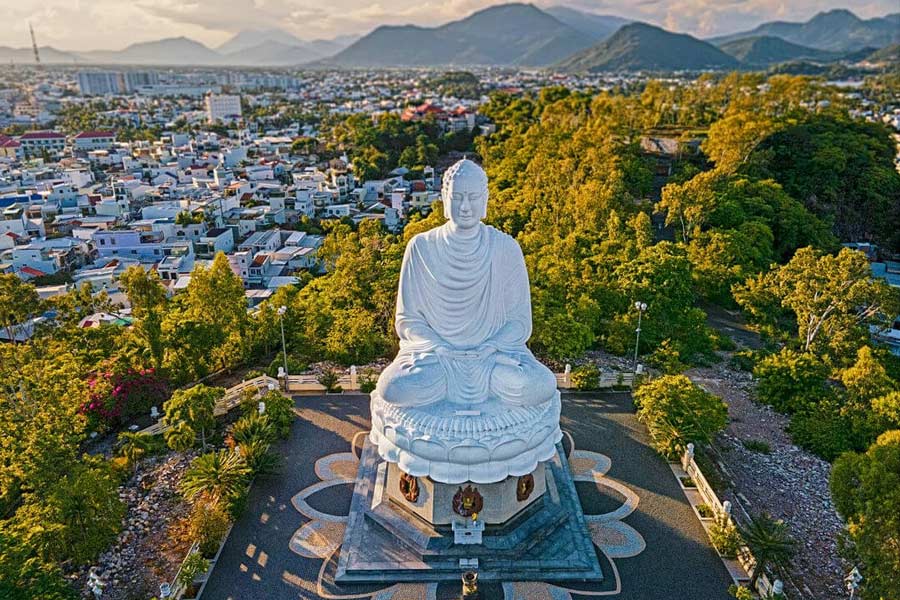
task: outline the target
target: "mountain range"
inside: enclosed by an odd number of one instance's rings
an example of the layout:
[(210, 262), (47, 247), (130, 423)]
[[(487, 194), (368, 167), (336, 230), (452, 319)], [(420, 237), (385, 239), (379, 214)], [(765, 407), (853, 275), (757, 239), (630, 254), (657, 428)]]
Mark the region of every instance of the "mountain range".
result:
[[(881, 48), (900, 42), (900, 13), (864, 20), (842, 9), (819, 13), (805, 23), (769, 22), (745, 32), (705, 40), (616, 16), (591, 13), (562, 6), (541, 9), (531, 4), (513, 3), (488, 7), (464, 18), (435, 27), (405, 26), (382, 26), (361, 37), (345, 36), (328, 40), (305, 41), (281, 29), (243, 30), (215, 49), (184, 37), (137, 43), (117, 51), (64, 52), (47, 46), (39, 49), (45, 63), (230, 66), (304, 66), (314, 68), (363, 68), (482, 65), (516, 67), (551, 67), (574, 71), (663, 71), (756, 68), (792, 61), (830, 62), (840, 60), (856, 63)], [(33, 63), (32, 49), (0, 47), (0, 62)], [(888, 52), (875, 56), (883, 62), (896, 54)]]
[(805, 23), (800, 23), (777, 21), (762, 24), (752, 30), (719, 37), (708, 40), (719, 45), (742, 38), (758, 36), (773, 36), (794, 44), (822, 50), (845, 52), (858, 50), (869, 47), (880, 48), (900, 41), (900, 13), (891, 14), (884, 17), (865, 20), (861, 19), (847, 9), (837, 9), (820, 13)]

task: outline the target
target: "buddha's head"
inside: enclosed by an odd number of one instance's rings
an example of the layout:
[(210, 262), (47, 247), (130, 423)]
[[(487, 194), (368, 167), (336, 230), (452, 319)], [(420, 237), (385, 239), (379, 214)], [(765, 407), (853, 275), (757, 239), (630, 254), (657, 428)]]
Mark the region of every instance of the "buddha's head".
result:
[(486, 217), (488, 194), (488, 182), (486, 173), (479, 165), (467, 159), (463, 159), (451, 166), (443, 175), (442, 198), (444, 205), (444, 216), (450, 220), (458, 229), (470, 229), (478, 225), (482, 219)]

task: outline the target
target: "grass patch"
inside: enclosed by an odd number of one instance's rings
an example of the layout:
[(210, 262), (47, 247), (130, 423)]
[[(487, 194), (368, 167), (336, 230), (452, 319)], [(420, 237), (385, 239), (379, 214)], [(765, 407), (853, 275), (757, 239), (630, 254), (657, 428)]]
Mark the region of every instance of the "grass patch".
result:
[(769, 454), (771, 452), (771, 448), (769, 443), (763, 440), (758, 440), (753, 439), (749, 440), (742, 440), (742, 443), (745, 448), (751, 451), (765, 454)]

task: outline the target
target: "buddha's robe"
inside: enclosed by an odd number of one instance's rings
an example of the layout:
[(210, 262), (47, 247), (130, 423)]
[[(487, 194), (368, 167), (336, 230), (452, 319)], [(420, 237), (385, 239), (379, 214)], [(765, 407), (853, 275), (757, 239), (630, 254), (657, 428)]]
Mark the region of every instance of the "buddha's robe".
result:
[(489, 226), (479, 224), (474, 232), (456, 232), (447, 224), (413, 237), (406, 249), (401, 270), (395, 322), (401, 348), (395, 360), (379, 377), (377, 391), (387, 403), (405, 406), (423, 406), (444, 400), (463, 405), (472, 405), (493, 398), (518, 406), (539, 404), (551, 399), (557, 390), (555, 376), (536, 360), (526, 345), (532, 330), (529, 282), (521, 250), (513, 238)]

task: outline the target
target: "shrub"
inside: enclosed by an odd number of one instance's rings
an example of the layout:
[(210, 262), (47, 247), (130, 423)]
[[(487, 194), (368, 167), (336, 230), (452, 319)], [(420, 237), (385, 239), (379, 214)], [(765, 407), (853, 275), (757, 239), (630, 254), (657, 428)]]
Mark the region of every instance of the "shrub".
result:
[(289, 435), (291, 427), (295, 417), (294, 408), (294, 401), (277, 390), (272, 390), (259, 399), (265, 403), (265, 415), (273, 432), (276, 437), (283, 439)]
[(234, 441), (242, 446), (250, 443), (259, 442), (270, 443), (275, 436), (267, 415), (261, 415), (257, 412), (250, 412), (236, 421), (231, 432)]
[(694, 481), (691, 477), (682, 477), (681, 476), (680, 481), (683, 487), (688, 488), (695, 488), (697, 487)]
[(711, 518), (716, 514), (713, 510), (709, 505), (705, 504), (699, 504), (695, 507), (700, 517), (705, 518)]
[(243, 457), (254, 476), (263, 476), (272, 474), (276, 471), (280, 463), (279, 458), (268, 450), (270, 447), (268, 442), (261, 440), (240, 444), (240, 450)]
[(359, 388), (361, 393), (371, 393), (375, 388), (377, 384), (377, 377), (375, 371), (372, 369), (365, 369), (359, 376)]
[(755, 596), (749, 588), (742, 586), (732, 584), (728, 589), (728, 593), (732, 596), (738, 600), (754, 600)]
[(342, 391), (342, 387), (338, 384), (339, 376), (335, 370), (331, 369), (324, 369), (317, 378), (317, 382), (321, 385), (324, 386), (327, 393), (337, 393)]
[(581, 391), (592, 390), (598, 389), (600, 380), (600, 369), (595, 365), (591, 364), (587, 364), (578, 367), (573, 370), (570, 377), (571, 383), (574, 388)]
[(659, 346), (649, 357), (648, 360), (652, 365), (667, 375), (673, 375), (683, 372), (687, 367), (681, 360), (680, 351), (666, 338)]
[(742, 350), (732, 354), (729, 360), (729, 363), (731, 367), (737, 370), (748, 372), (752, 372), (757, 363), (758, 357), (755, 352), (747, 350)]
[(780, 353), (769, 356), (759, 362), (754, 370), (754, 374), (758, 379), (757, 394), (760, 401), (771, 405), (780, 412), (792, 413), (810, 404), (815, 404), (826, 391), (825, 383), (829, 373), (828, 367), (819, 359), (810, 353), (799, 353), (785, 348)]
[(88, 397), (79, 408), (79, 412), (85, 415), (93, 426), (105, 426), (119, 423), (124, 418), (148, 414), (152, 406), (160, 406), (170, 394), (167, 382), (152, 369), (137, 369), (129, 368), (121, 371), (108, 370), (94, 374), (88, 380), (89, 391)]
[(758, 440), (752, 439), (750, 440), (742, 440), (742, 445), (748, 450), (760, 453), (767, 454), (771, 453), (771, 448), (768, 442), (762, 440)]
[(187, 556), (181, 567), (178, 577), (178, 583), (187, 588), (193, 592), (193, 585), (194, 581), (208, 570), (211, 563), (198, 552), (194, 552)]
[(818, 405), (811, 406), (792, 416), (788, 429), (794, 443), (806, 449), (827, 461), (832, 461), (844, 452), (855, 448), (857, 445), (850, 420), (843, 414), (838, 400), (832, 393), (820, 401)]
[[(303, 361), (293, 356), (289, 355), (287, 360), (288, 372), (289, 375), (295, 375), (308, 370), (309, 365)], [(278, 373), (279, 367), (284, 367), (284, 360), (283, 356), (280, 352), (270, 363), (265, 373), (271, 377), (277, 377)]]
[(231, 523), (230, 517), (220, 504), (208, 502), (197, 502), (192, 508), (189, 524), (190, 537), (199, 543), (200, 554), (208, 558), (214, 556)]
[(739, 551), (743, 543), (742, 538), (738, 530), (727, 516), (721, 514), (716, 517), (714, 523), (710, 526), (709, 533), (710, 541), (720, 555), (726, 558), (736, 558)]
[(676, 458), (683, 450), (689, 442), (704, 444), (710, 442), (715, 434), (724, 428), (727, 423), (727, 407), (721, 399), (700, 388), (683, 375), (666, 375), (646, 383), (635, 391), (636, 403), (639, 407), (637, 414), (639, 419), (647, 426), (654, 448), (668, 458)]

